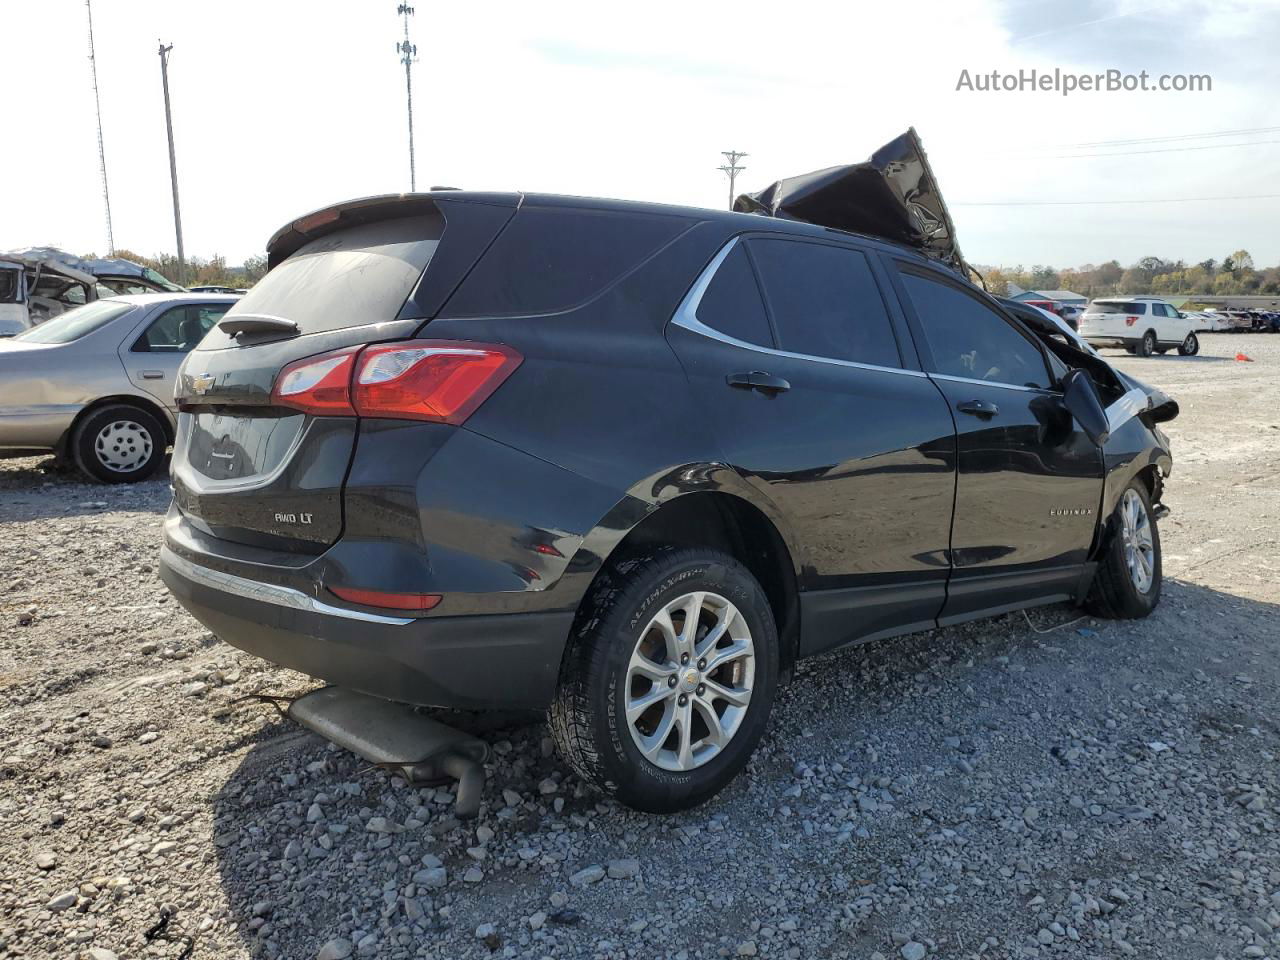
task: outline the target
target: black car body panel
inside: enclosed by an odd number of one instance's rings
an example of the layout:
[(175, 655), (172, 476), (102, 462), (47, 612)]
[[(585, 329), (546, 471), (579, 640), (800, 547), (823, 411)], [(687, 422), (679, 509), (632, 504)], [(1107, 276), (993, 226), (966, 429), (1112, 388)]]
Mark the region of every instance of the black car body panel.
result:
[[(1154, 418), (1168, 414), (1171, 400), (1121, 377), (1087, 349), (1029, 323), (927, 256), (886, 240), (781, 218), (575, 198), (451, 192), (357, 201), (301, 218), (273, 238), (261, 302), (270, 302), (272, 275), (299, 256), (318, 256), (386, 219), (434, 224), (433, 247), (421, 276), (348, 324), (289, 337), (216, 338), (189, 356), (179, 386), (184, 438), (174, 456), (175, 503), (166, 522), (162, 575), (184, 605), (225, 640), (295, 669), (386, 698), (443, 706), (544, 706), (550, 698), (568, 635), (596, 578), (608, 560), (676, 517), (692, 531), (706, 517), (752, 533), (746, 547), (769, 556), (779, 629), (793, 656), (1083, 594), (1107, 532), (1102, 524), (1127, 482), (1146, 470), (1156, 499), (1171, 456)], [(521, 358), (500, 386), (461, 423), (295, 413), (272, 398), (284, 366), (319, 354), (423, 338), (433, 343), (500, 344)], [(875, 315), (879, 339), (861, 344), (877, 361), (817, 356), (790, 340), (788, 290), (769, 279), (780, 241), (804, 246), (804, 258), (852, 258), (854, 293)], [(1032, 387), (938, 374), (936, 353), (950, 350), (910, 287), (937, 283), (1002, 325), (1043, 369), (1044, 385)], [(1088, 369), (1116, 422), (1104, 448), (1089, 443), (1066, 412), (1054, 384), (1072, 365)], [(743, 339), (702, 323), (698, 309), (722, 269), (740, 271), (727, 289), (756, 330)], [(339, 598), (344, 588), (438, 596), (438, 607), (405, 613)], [(998, 408), (989, 417), (957, 411), (973, 402)]]

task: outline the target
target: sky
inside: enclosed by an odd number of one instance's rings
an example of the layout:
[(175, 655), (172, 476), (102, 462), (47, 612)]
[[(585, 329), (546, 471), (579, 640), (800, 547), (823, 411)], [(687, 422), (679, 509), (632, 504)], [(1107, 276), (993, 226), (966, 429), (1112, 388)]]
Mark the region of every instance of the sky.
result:
[[(1260, 266), (1280, 263), (1280, 198), (1179, 202), (1173, 199), (1279, 196), (1280, 129), (1274, 52), (1280, 39), (1280, 0), (921, 0), (910, 4), (653, 0), (640, 4), (436, 0), (419, 4), (410, 26), (419, 57), (413, 71), (418, 185), (594, 195), (722, 208), (729, 200), (721, 150), (746, 151), (739, 190), (758, 190), (776, 179), (864, 158), (912, 124), (924, 142), (968, 261), (984, 264), (1069, 266), (1152, 255), (1193, 262), (1247, 248)], [(173, 43), (169, 68), (185, 247), (188, 256), (224, 255), (233, 265), (262, 252), (270, 235), (288, 220), (339, 200), (409, 190), (404, 75), (395, 47), (403, 32), (395, 0), (93, 0), (98, 78), (115, 245), (149, 255), (175, 248), (158, 44)], [(1, 0), (0, 77), (12, 118), (0, 157), (5, 200), (0, 219), (0, 250), (44, 244), (100, 255), (107, 247), (83, 0)], [(1208, 92), (984, 92), (957, 88), (961, 76), (1033, 69), (1087, 74), (1115, 70), (1211, 75)]]

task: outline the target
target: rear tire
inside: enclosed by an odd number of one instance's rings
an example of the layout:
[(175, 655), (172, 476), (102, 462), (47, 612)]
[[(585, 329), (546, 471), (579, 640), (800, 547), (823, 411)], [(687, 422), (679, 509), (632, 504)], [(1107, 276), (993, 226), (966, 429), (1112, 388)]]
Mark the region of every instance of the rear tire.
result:
[(1094, 615), (1115, 619), (1136, 619), (1148, 616), (1158, 604), (1162, 585), (1161, 547), (1158, 528), (1146, 486), (1136, 477), (1125, 490), (1108, 522), (1107, 539), (1085, 606)]
[(1143, 357), (1151, 357), (1156, 348), (1157, 344), (1156, 334), (1152, 331), (1147, 331), (1140, 342), (1138, 349), (1138, 354)]
[[(632, 808), (653, 813), (670, 813), (694, 807), (713, 796), (744, 768), (764, 733), (775, 692), (779, 657), (777, 633), (770, 606), (758, 582), (734, 558), (714, 550), (662, 548), (604, 570), (580, 610), (561, 669), (559, 685), (549, 713), (550, 728), (561, 753), (583, 779)], [(692, 635), (684, 629), (692, 621)]]
[(1183, 356), (1193, 356), (1199, 353), (1200, 346), (1197, 335), (1192, 331), (1178, 347), (1178, 353)]
[(69, 446), (76, 465), (89, 479), (110, 484), (139, 482), (152, 476), (163, 461), (167, 444), (167, 436), (159, 420), (147, 410), (131, 404), (110, 404), (92, 412), (76, 425)]

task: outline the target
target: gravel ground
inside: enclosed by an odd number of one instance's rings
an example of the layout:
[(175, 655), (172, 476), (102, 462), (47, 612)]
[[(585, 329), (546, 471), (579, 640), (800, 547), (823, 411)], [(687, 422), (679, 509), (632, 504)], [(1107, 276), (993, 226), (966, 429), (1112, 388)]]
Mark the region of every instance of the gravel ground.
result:
[(1174, 394), (1185, 412), (1171, 426), (1176, 468), (1166, 496), (1164, 602), (1148, 621), (1077, 620), (1073, 608), (1053, 607), (863, 647), (807, 663), (776, 705), (771, 729), (747, 773), (708, 805), (682, 816), (646, 817), (599, 800), (555, 756), (540, 717), (448, 717), (496, 746), (480, 820), (458, 824), (447, 792), (406, 787), (254, 704), (229, 708), (230, 699), (255, 691), (300, 693), (309, 682), (223, 646), (172, 602), (156, 575), (157, 539), (168, 490), (162, 481), (124, 489), (85, 485), (34, 460), (0, 461), (0, 957), (179, 957), (183, 945), (145, 936), (167, 908), (173, 915), (162, 935), (193, 937), (195, 958), (492, 957), (1118, 957), (1280, 957), (1280, 835), (1276, 816), (1280, 607), (1280, 337), (1205, 335), (1200, 358), (1115, 356), (1120, 366)]

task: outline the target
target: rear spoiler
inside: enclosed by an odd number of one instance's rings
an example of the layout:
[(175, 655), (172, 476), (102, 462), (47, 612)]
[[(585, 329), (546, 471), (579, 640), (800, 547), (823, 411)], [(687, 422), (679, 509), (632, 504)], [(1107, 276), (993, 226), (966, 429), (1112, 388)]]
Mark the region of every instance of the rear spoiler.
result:
[(510, 208), (513, 212), (521, 200), (520, 194), (487, 194), (447, 190), (431, 193), (381, 195), (347, 201), (322, 208), (290, 222), (278, 230), (269, 240), (267, 246), (268, 270), (272, 269), (307, 243), (319, 237), (357, 224), (443, 212), (437, 201), (480, 203)]
[(968, 271), (955, 238), (955, 229), (914, 126), (876, 151), (867, 162), (833, 167), (777, 181), (760, 192), (740, 195), (733, 205), (735, 211), (803, 221), (838, 230), (874, 236), (910, 246), (966, 275)]

